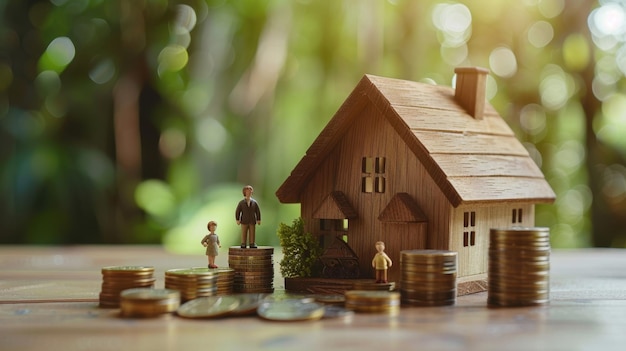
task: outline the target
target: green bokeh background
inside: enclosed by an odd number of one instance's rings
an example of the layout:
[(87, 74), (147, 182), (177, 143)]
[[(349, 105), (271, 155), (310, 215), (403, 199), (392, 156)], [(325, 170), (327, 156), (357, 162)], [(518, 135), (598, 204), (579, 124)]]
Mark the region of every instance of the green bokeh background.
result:
[(234, 221), (234, 209), (245, 184), (253, 185), (264, 216), (257, 236), (263, 245), (278, 245), (276, 230), (280, 222), (289, 224), (300, 213), (297, 205), (280, 205), (273, 194), (360, 79), (365, 73), (452, 86), (454, 67), (471, 65), (489, 68), (488, 97), (538, 163), (557, 194), (556, 204), (538, 206), (536, 225), (550, 227), (553, 247), (626, 246), (626, 94), (624, 86), (626, 69), (626, 9), (623, 1), (507, 0), (447, 1), (423, 0), (221, 0), (3, 0), (0, 9), (0, 244), (162, 244), (177, 252), (199, 252), (207, 221), (216, 220), (222, 245), (238, 245), (239, 233)]

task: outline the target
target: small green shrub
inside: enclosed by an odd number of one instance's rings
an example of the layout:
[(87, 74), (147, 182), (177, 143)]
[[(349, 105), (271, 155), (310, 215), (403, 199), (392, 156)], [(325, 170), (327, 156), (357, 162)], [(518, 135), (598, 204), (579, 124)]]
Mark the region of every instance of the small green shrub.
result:
[(277, 233), (283, 253), (283, 258), (280, 263), (280, 271), (284, 278), (303, 277), (311, 277), (314, 267), (322, 253), (322, 249), (317, 240), (311, 233), (304, 233), (304, 223), (302, 218), (298, 218), (293, 221), (291, 227), (281, 222)]

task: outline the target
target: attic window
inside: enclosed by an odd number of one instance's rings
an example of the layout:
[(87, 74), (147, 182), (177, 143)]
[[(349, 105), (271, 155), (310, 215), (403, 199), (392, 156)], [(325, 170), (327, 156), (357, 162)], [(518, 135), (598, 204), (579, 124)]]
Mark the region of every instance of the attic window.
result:
[(367, 193), (384, 193), (386, 188), (385, 170), (386, 166), (386, 157), (363, 157), (362, 160), (362, 183), (361, 181), (362, 192)]
[(475, 211), (469, 212), (463, 212), (463, 228), (464, 226), (463, 235), (463, 246), (466, 247), (471, 246), (475, 246), (476, 234), (475, 230), (476, 216)]

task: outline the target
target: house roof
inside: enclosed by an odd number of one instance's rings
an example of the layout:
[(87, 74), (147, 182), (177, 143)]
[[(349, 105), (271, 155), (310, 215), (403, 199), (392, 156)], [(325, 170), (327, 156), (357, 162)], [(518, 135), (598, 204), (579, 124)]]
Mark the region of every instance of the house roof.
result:
[(378, 219), (383, 222), (397, 222), (401, 223), (414, 222), (427, 222), (427, 218), (419, 206), (411, 196), (409, 193), (396, 193), (379, 216)]
[(503, 202), (549, 203), (554, 201), (555, 195), (539, 168), (530, 157), (527, 151), (510, 128), (490, 104), (485, 103), (483, 119), (474, 119), (456, 101), (454, 88), (370, 75), (365, 75), (306, 152), (304, 156), (275, 194), (282, 203), (300, 203), (300, 193), (317, 168), (359, 117), (359, 112), (368, 104), (373, 104), (388, 121), (419, 160), (454, 207), (464, 204)]
[(344, 193), (340, 191), (332, 191), (320, 205), (317, 210), (313, 214), (313, 218), (322, 219), (351, 219), (357, 217), (357, 211), (352, 207)]

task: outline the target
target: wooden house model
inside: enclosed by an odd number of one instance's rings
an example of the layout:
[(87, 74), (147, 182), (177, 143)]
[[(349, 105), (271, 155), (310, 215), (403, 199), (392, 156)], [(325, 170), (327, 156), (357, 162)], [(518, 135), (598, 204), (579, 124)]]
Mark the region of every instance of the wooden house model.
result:
[(410, 249), (440, 249), (458, 252), (457, 280), (459, 284), (459, 294), (483, 290), (488, 266), (489, 232), (491, 228), (504, 228), (514, 226), (534, 226), (535, 204), (554, 202), (555, 195), (542, 173), (511, 129), (485, 98), (487, 69), (473, 67), (456, 68), (456, 88), (446, 87), (368, 75), (364, 76), (275, 194), (281, 203), (300, 203), (306, 231), (318, 236), (328, 255), (336, 251), (338, 237), (354, 255), (360, 278), (374, 277), (371, 262), (375, 252), (375, 242), (380, 240), (386, 243), (386, 252), (395, 263), (388, 273), (391, 281), (400, 281), (400, 251)]

